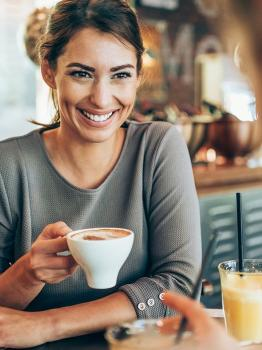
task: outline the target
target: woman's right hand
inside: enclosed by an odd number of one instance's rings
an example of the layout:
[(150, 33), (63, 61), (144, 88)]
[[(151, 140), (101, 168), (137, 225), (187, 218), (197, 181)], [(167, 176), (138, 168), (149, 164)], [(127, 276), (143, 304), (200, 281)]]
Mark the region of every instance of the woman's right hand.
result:
[(71, 255), (61, 255), (57, 254), (68, 250), (68, 247), (66, 238), (66, 234), (72, 231), (64, 222), (55, 222), (57, 223), (50, 224), (45, 227), (33, 244), (28, 256), (30, 269), (32, 274), (37, 281), (52, 284), (60, 282), (71, 275), (77, 269), (77, 264)]

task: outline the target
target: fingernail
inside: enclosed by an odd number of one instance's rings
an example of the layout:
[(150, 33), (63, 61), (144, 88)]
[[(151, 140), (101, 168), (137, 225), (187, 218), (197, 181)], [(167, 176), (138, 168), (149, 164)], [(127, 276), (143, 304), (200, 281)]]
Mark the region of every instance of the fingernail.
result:
[(158, 320), (157, 323), (158, 328), (159, 327), (163, 327), (164, 325), (163, 320)]
[(162, 295), (162, 301), (165, 301), (166, 297), (166, 292), (163, 292)]

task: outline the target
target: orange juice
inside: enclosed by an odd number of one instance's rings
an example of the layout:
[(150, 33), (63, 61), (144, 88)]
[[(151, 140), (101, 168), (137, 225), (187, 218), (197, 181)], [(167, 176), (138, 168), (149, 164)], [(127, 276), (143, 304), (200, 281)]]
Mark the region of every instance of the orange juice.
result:
[(246, 272), (241, 273), (234, 271), (220, 271), (223, 305), (225, 317), (226, 327), (229, 334), (241, 342), (262, 343), (262, 272)]

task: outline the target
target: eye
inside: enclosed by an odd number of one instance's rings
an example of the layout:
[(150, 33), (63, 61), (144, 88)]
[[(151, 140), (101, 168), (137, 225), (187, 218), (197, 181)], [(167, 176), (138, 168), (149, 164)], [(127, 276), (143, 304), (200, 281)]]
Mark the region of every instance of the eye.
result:
[(132, 74), (129, 72), (119, 72), (115, 74), (114, 74), (112, 78), (113, 79), (124, 79), (132, 77)]
[(89, 72), (80, 70), (76, 70), (78, 71), (73, 71), (69, 73), (69, 75), (74, 77), (77, 78), (92, 78), (91, 74)]

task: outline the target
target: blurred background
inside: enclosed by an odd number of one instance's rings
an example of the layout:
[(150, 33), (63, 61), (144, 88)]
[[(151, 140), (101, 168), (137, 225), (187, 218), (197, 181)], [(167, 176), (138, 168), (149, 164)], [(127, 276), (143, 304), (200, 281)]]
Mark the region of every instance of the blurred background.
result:
[[(191, 157), (200, 206), (203, 248), (205, 250), (210, 234), (215, 231), (219, 231), (219, 242), (205, 277), (213, 284), (213, 295), (201, 297), (205, 305), (211, 307), (221, 307), (221, 299), (217, 266), (220, 261), (237, 257), (236, 234), (235, 191), (243, 192), (243, 222), (245, 234), (245, 256), (254, 258), (262, 256), (262, 153), (261, 149), (262, 137), (262, 121), (257, 120), (255, 99), (244, 73), (245, 69), (238, 42), (224, 40), (231, 37), (225, 28), (224, 17), (220, 1), (206, 0), (133, 0), (132, 3), (142, 23), (146, 51), (144, 59), (144, 82), (139, 91), (135, 108), (132, 118), (137, 121), (158, 120), (168, 121), (174, 124), (184, 137)], [(47, 86), (42, 82), (34, 51), (36, 40), (43, 28), (49, 9), (56, 1), (40, 0), (0, 0), (1, 7), (0, 16), (0, 140), (25, 133), (36, 127), (29, 121), (33, 119), (46, 124), (52, 119), (53, 110)]]
[(55, 3), (55, 1), (19, 0), (0, 0), (1, 9), (0, 14), (0, 64), (1, 68), (0, 85), (0, 109), (1, 113), (0, 122), (0, 139), (4, 139), (11, 136), (21, 135), (35, 127), (29, 120), (34, 119), (41, 119), (40, 105), (38, 109), (39, 117), (36, 116), (37, 104), (37, 99), (41, 99), (42, 91), (38, 87), (39, 74), (37, 66), (31, 61), (26, 52), (24, 39), (27, 19), (35, 8), (46, 6), (48, 7)]
[[(148, 120), (165, 120), (175, 124), (183, 134), (188, 145), (192, 161), (205, 163), (215, 159), (221, 155), (226, 163), (239, 156), (243, 157), (260, 147), (261, 132), (254, 132), (255, 123), (246, 122), (256, 119), (255, 100), (247, 81), (238, 68), (237, 51), (229, 50), (221, 34), (221, 8), (218, 2), (211, 0), (135, 0), (131, 2), (138, 14), (142, 25), (146, 51), (144, 58), (145, 80), (138, 94), (136, 107), (132, 118), (139, 121)], [(2, 69), (0, 89), (0, 106), (1, 110), (0, 127), (0, 139), (22, 134), (35, 127), (28, 120), (34, 119), (44, 123), (50, 121), (53, 111), (47, 86), (42, 81), (33, 51), (37, 39), (43, 30), (50, 7), (55, 4), (55, 0), (1, 0), (0, 25), (0, 61)], [(225, 132), (231, 135), (239, 134), (230, 145), (225, 146), (222, 139)], [(204, 152), (197, 153), (203, 146), (207, 146)], [(240, 125), (240, 120), (246, 123)]]

